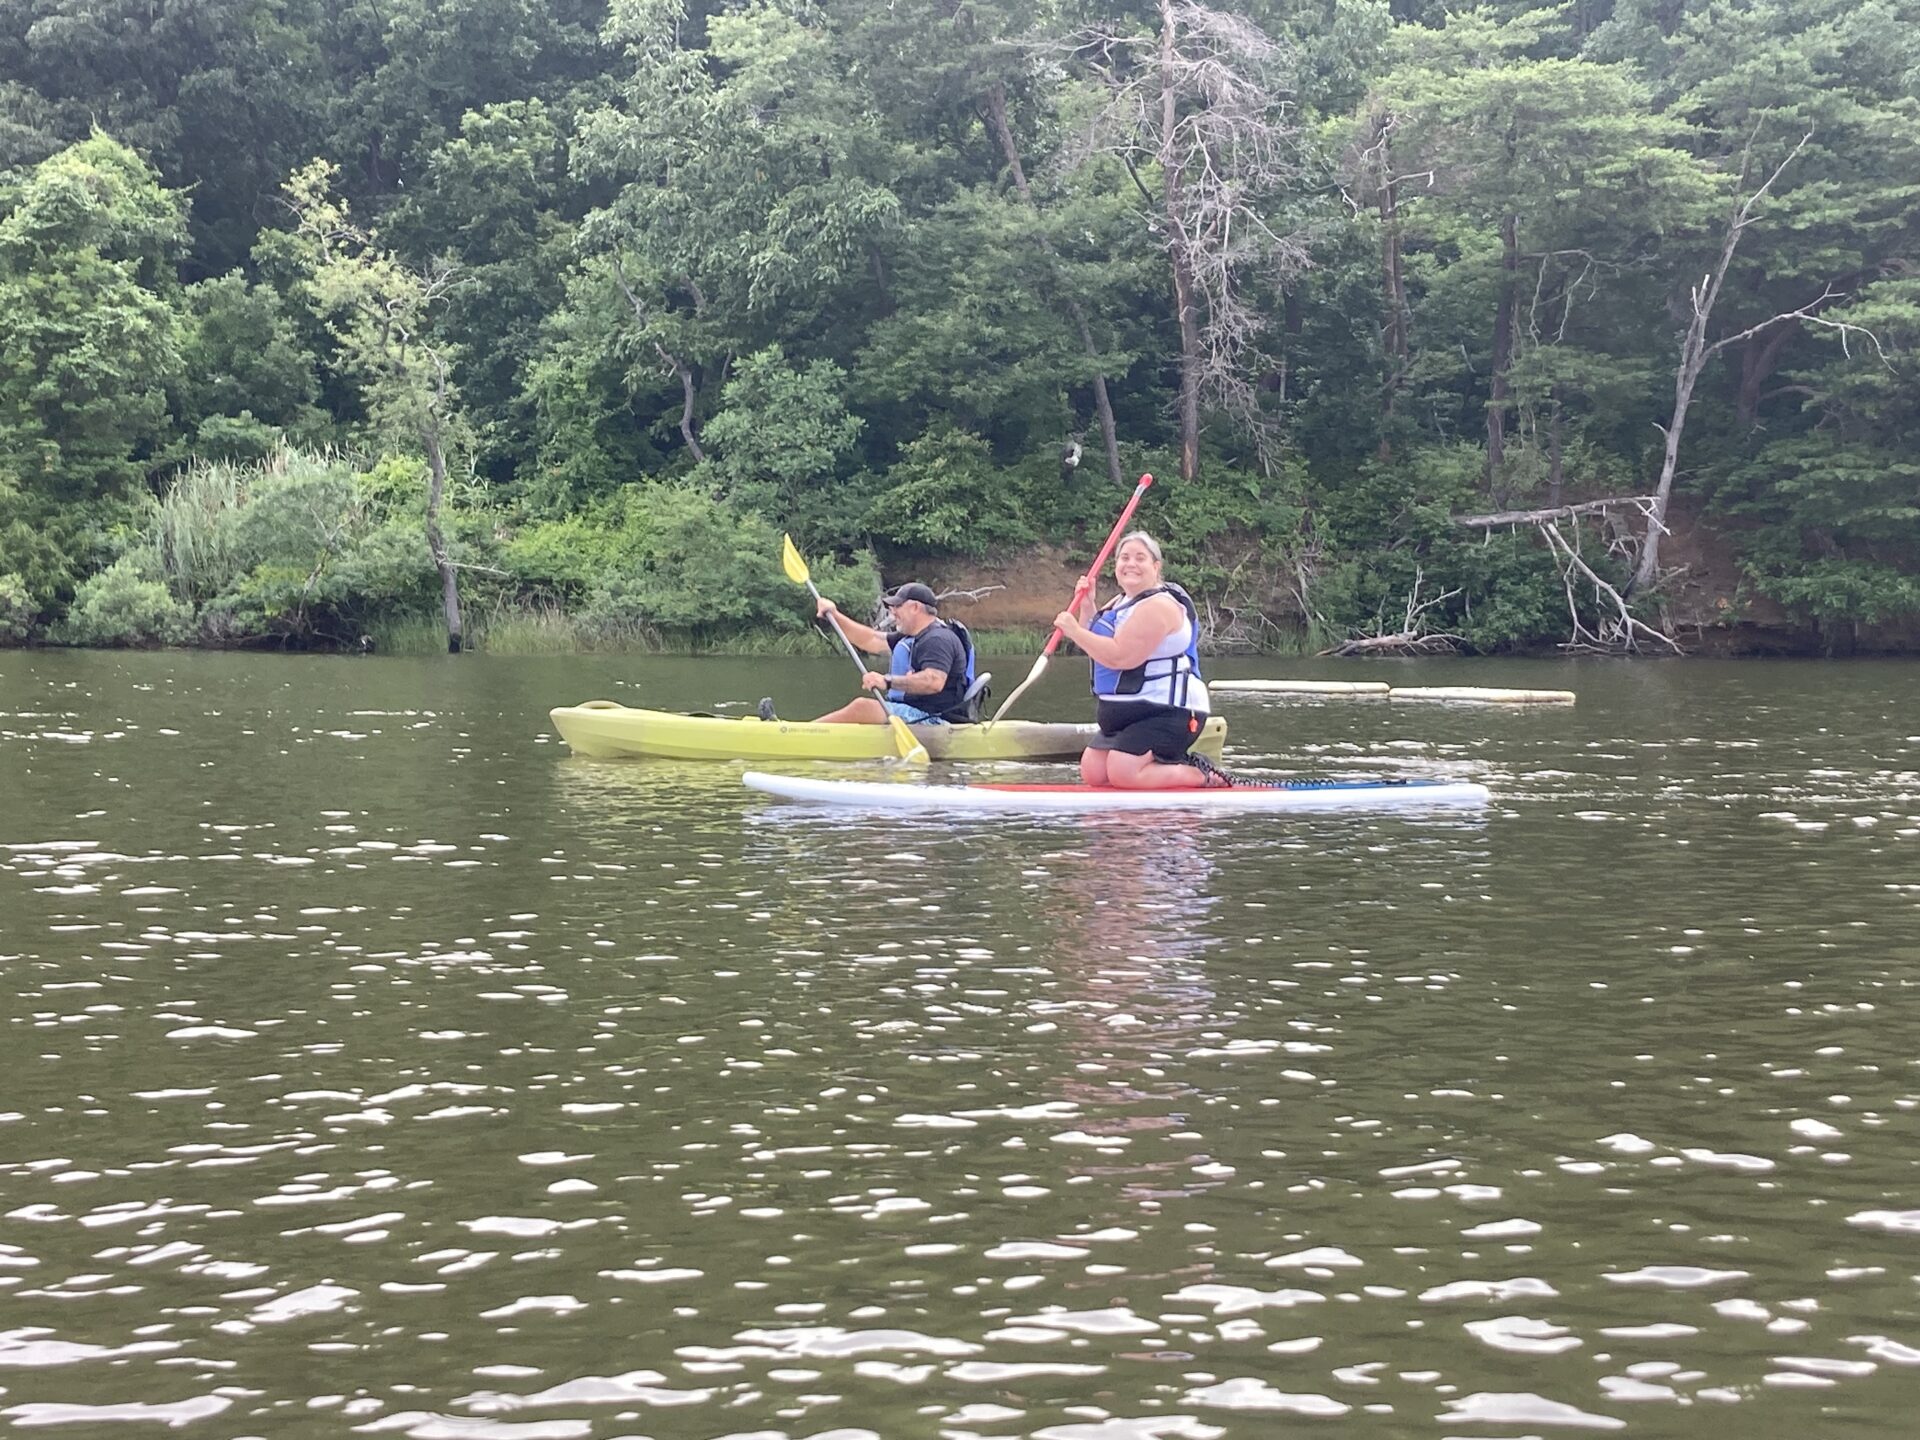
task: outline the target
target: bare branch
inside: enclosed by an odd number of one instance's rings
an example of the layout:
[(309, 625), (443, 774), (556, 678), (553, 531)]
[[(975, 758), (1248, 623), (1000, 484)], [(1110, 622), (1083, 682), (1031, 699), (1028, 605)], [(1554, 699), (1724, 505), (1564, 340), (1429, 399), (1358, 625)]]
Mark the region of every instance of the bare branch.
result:
[[(1563, 577), (1573, 618), (1573, 638), (1568, 648), (1597, 649), (1613, 653), (1638, 650), (1637, 637), (1643, 636), (1667, 647), (1675, 654), (1684, 653), (1677, 641), (1631, 615), (1625, 596), (1592, 569), (1554, 523), (1539, 525), (1540, 533), (1563, 562)], [(1573, 596), (1572, 577), (1576, 572), (1594, 587), (1596, 599), (1610, 602), (1613, 613), (1597, 635), (1585, 628)]]
[[(1728, 347), (1751, 338), (1778, 325), (1796, 320), (1803, 320), (1831, 325), (1844, 331), (1854, 331), (1871, 336), (1864, 328), (1837, 322), (1823, 320), (1814, 313), (1818, 307), (1832, 300), (1843, 298), (1844, 292), (1836, 290), (1829, 283), (1823, 287), (1822, 295), (1793, 310), (1782, 312), (1734, 334), (1726, 336), (1706, 347), (1703, 357), (1710, 358)], [(1877, 350), (1877, 338), (1874, 343)]]
[(1625, 496), (1608, 498), (1549, 508), (1451, 517), (1452, 523), (1461, 527), (1488, 529), (1521, 524), (1535, 524), (1628, 506), (1640, 508), (1644, 514), (1655, 500), (1653, 496)]
[[(1233, 416), (1267, 459), (1279, 437), (1276, 424), (1261, 408), (1256, 374), (1259, 342), (1268, 325), (1264, 298), (1250, 293), (1260, 280), (1278, 286), (1308, 266), (1306, 237), (1277, 230), (1272, 220), (1304, 171), (1282, 71), (1290, 53), (1248, 20), (1191, 0), (1160, 0), (1158, 34), (1117, 35), (1105, 28), (1086, 29), (1068, 41), (1068, 62), (1093, 73), (1107, 91), (1107, 102), (1061, 160), (1069, 168), (1103, 158), (1119, 161), (1154, 218), (1148, 222), (1168, 252), (1181, 345), (1180, 420), (1183, 476), (1197, 468), (1200, 401)], [(1159, 172), (1161, 194), (1154, 195), (1143, 173)]]
[[(695, 434), (692, 422), (696, 395), (691, 369), (657, 339), (652, 339), (653, 348), (667, 369), (679, 379), (683, 393), (683, 405), (679, 426), (685, 444), (696, 462), (702, 462), (706, 458)], [(621, 259), (617, 254), (612, 257), (612, 267), (619, 287), (629, 303), (643, 332), (648, 328), (651, 318), (643, 303), (629, 284)], [(699, 308), (705, 301), (698, 288), (690, 279), (688, 284)]]
[[(1839, 293), (1824, 285), (1822, 296), (1806, 305), (1711, 344), (1706, 340), (1707, 326), (1744, 231), (1754, 220), (1757, 205), (1804, 150), (1814, 133), (1809, 129), (1763, 183), (1743, 198), (1730, 216), (1716, 267), (1689, 291), (1691, 317), (1681, 342), (1670, 424), (1663, 427), (1664, 443), (1662, 466), (1648, 518), (1649, 528), (1635, 569), (1625, 588), (1627, 596), (1656, 582), (1659, 572), (1660, 539), (1678, 464), (1685, 423), (1695, 387), (1708, 362), (1724, 348), (1789, 319), (1801, 319), (1840, 327), (1844, 322), (1822, 322), (1812, 311)], [(1758, 124), (1742, 153), (1742, 177), (1747, 174)]]
[(1407, 597), (1400, 630), (1393, 632), (1352, 637), (1338, 645), (1319, 652), (1323, 656), (1345, 656), (1386, 653), (1400, 654), (1449, 653), (1465, 642), (1463, 637), (1449, 632), (1428, 631), (1425, 618), (1426, 612), (1463, 593), (1458, 587), (1422, 601), (1419, 595), (1424, 582), (1424, 567), (1416, 567), (1414, 582)]
[(950, 600), (960, 600), (970, 602), (976, 602), (995, 592), (1006, 589), (1007, 585), (995, 583), (969, 589), (955, 589), (938, 592), (936, 600), (943, 603)]

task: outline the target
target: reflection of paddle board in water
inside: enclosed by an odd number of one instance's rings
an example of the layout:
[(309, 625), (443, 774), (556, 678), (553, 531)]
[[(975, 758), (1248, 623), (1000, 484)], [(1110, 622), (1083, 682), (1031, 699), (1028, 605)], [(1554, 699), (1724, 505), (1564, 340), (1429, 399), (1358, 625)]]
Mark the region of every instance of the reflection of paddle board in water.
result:
[(796, 801), (871, 809), (1009, 812), (1091, 812), (1144, 809), (1188, 809), (1230, 813), (1307, 812), (1366, 809), (1482, 806), (1491, 798), (1486, 787), (1477, 783), (1428, 780), (1388, 781), (1302, 782), (1266, 787), (1147, 791), (1078, 785), (1035, 785), (1001, 784), (933, 785), (816, 779), (749, 771), (742, 778), (749, 788)]

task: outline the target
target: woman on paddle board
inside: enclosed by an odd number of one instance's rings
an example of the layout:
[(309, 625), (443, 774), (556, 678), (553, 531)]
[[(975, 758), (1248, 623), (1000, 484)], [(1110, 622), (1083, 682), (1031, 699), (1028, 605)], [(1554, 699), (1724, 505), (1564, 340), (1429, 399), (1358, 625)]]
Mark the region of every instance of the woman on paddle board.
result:
[(1113, 561), (1121, 594), (1088, 621), (1092, 596), (1056, 616), (1055, 625), (1090, 657), (1099, 734), (1081, 756), (1081, 775), (1086, 784), (1129, 789), (1206, 788), (1226, 783), (1217, 771), (1189, 752), (1208, 716), (1209, 698), (1197, 664), (1198, 618), (1191, 598), (1177, 585), (1164, 582), (1161, 546), (1148, 534), (1135, 530), (1121, 540)]

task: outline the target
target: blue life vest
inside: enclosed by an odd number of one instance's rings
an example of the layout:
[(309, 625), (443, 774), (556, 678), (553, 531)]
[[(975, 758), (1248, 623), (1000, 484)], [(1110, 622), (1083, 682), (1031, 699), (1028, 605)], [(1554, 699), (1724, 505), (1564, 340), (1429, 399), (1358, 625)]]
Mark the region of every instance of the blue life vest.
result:
[[(1092, 662), (1092, 691), (1098, 696), (1133, 698), (1177, 708), (1205, 709), (1208, 703), (1199, 669), (1198, 642), (1200, 623), (1192, 598), (1178, 584), (1164, 583), (1100, 612), (1087, 628), (1096, 635), (1111, 637), (1117, 633), (1127, 612), (1140, 603), (1163, 593), (1172, 595), (1185, 611), (1191, 634), (1185, 651), (1169, 656), (1151, 658), (1125, 671)], [(1190, 698), (1198, 698), (1198, 705), (1188, 703)]]
[[(959, 621), (942, 620), (938, 622), (947, 625), (961, 642), (965, 656), (964, 676), (965, 686), (971, 686), (976, 677), (975, 652), (970, 633)], [(911, 637), (901, 636), (893, 644), (889, 662), (889, 674), (911, 673)], [(887, 697), (892, 700), (916, 703), (895, 687), (888, 690)]]

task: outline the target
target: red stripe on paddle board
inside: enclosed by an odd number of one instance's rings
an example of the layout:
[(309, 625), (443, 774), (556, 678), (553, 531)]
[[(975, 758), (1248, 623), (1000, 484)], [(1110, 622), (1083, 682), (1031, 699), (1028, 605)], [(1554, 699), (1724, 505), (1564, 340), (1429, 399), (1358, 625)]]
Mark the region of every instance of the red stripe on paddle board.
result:
[(963, 787), (1006, 793), (1081, 793), (1088, 794), (1111, 793), (1120, 788), (1108, 786), (1098, 787), (1081, 784), (980, 784)]

